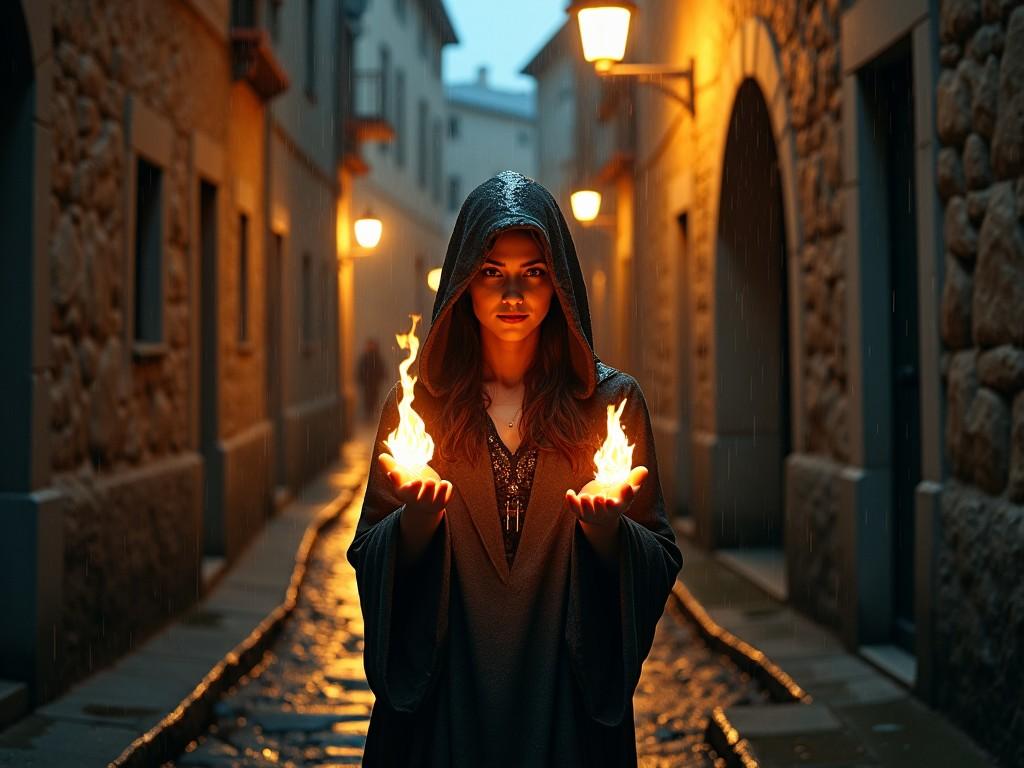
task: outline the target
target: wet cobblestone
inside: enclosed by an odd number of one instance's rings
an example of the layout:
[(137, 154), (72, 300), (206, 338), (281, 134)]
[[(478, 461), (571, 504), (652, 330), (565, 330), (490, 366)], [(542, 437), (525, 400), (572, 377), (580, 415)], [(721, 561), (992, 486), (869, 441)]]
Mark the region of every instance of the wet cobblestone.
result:
[[(265, 659), (217, 705), (216, 722), (175, 761), (167, 763), (164, 768), (222, 768), (274, 766), (313, 768), (360, 764), (373, 696), (367, 685), (362, 666), (362, 624), (354, 572), (344, 555), (353, 534), (359, 504), (352, 504), (340, 521), (323, 533), (309, 564), (306, 581), (294, 613)], [(672, 603), (660, 625), (634, 699), (638, 752), (644, 768), (714, 766), (714, 757), (702, 740), (708, 715), (715, 706), (766, 700), (756, 685), (723, 657), (710, 651)]]

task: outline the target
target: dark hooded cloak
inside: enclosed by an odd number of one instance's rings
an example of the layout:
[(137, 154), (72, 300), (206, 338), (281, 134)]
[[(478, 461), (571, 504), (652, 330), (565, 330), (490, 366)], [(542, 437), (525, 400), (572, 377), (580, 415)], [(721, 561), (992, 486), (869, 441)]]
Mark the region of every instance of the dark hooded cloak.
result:
[(491, 466), (485, 451), (471, 463), (435, 458), (430, 464), (455, 487), (452, 499), (423, 557), (406, 569), (398, 561), (399, 520), (404, 508), (377, 462), (386, 435), (398, 425), (399, 387), (393, 388), (382, 409), (361, 516), (348, 556), (356, 571), (365, 629), (364, 664), (375, 700), (364, 756), (366, 766), (635, 766), (632, 696), (681, 560), (665, 511), (649, 415), (640, 387), (632, 377), (601, 363), (594, 354), (584, 279), (567, 225), (551, 193), (535, 181), (506, 170), (474, 190), (462, 206), (445, 259), (429, 332), (421, 349), (414, 405), (436, 442), (443, 395), (443, 361), (453, 307), (483, 263), (485, 251), (499, 232), (526, 227), (538, 234), (561, 308), (568, 322), (581, 411), (599, 445), (606, 431), (606, 406), (629, 398), (622, 417), (623, 430), (635, 447), (633, 464), (649, 467), (649, 475), (619, 525), (619, 559), (613, 572), (601, 563), (573, 514), (561, 510), (566, 489), (580, 490), (593, 476), (593, 467), (575, 471), (567, 458), (553, 451), (540, 451), (519, 547), (511, 568), (505, 558)]

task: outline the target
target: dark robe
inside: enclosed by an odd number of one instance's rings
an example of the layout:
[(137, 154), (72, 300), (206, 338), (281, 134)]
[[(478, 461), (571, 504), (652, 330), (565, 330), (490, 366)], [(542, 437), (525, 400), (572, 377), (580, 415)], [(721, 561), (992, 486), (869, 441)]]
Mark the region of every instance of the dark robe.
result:
[(633, 462), (651, 471), (619, 526), (619, 558), (612, 570), (599, 560), (573, 514), (562, 510), (566, 489), (578, 490), (594, 477), (592, 466), (574, 471), (566, 456), (541, 449), (516, 554), (510, 568), (505, 556), (490, 459), (485, 449), (470, 462), (435, 459), (430, 463), (455, 489), (436, 533), (423, 556), (407, 569), (398, 564), (399, 519), (404, 509), (376, 461), (388, 433), (398, 425), (398, 387), (391, 390), (382, 410), (361, 518), (348, 556), (356, 570), (365, 628), (364, 663), (375, 698), (364, 757), (366, 766), (627, 766), (636, 764), (632, 696), (681, 559), (666, 518), (648, 410), (636, 380), (599, 362), (592, 350), (589, 315), (582, 275), (569, 232), (555, 201), (540, 184), (506, 171), (475, 190), (463, 205), (446, 258), (431, 327), (422, 349), (414, 406), (436, 438), (443, 395), (443, 358), (452, 307), (482, 263), (486, 247), (500, 231), (527, 226), (540, 236), (558, 299), (571, 328), (572, 361), (580, 385), (575, 394), (597, 445), (605, 438), (607, 405), (629, 398), (621, 420), (628, 439), (636, 444)]

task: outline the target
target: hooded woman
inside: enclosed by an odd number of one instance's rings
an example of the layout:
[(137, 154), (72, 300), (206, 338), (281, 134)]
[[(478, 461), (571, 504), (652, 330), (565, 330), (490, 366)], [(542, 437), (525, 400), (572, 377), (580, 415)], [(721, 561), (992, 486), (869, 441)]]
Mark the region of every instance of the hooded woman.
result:
[[(364, 755), (366, 766), (627, 766), (636, 764), (632, 696), (681, 560), (665, 511), (648, 411), (640, 387), (633, 378), (602, 363), (595, 356), (584, 280), (568, 228), (553, 196), (534, 180), (506, 170), (475, 189), (463, 204), (447, 251), (429, 331), (421, 349), (414, 406), (438, 446), (431, 464), (439, 479), (409, 477), (386, 451), (384, 439), (398, 424), (399, 387), (393, 388), (382, 409), (361, 517), (347, 557), (356, 569), (365, 629), (364, 664), (375, 698)], [(625, 400), (622, 428), (635, 447), (630, 478), (618, 487), (579, 493), (594, 477), (593, 455), (606, 437), (607, 407)]]

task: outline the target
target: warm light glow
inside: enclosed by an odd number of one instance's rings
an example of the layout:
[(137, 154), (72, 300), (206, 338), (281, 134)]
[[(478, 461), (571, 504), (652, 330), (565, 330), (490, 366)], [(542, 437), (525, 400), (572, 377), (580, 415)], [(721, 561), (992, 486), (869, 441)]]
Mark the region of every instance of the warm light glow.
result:
[(443, 268), (437, 267), (430, 270), (427, 275), (427, 283), (429, 288), (436, 293), (439, 288), (442, 269)]
[(411, 475), (422, 476), (430, 469), (427, 465), (433, 456), (434, 442), (425, 429), (425, 424), (419, 414), (413, 409), (414, 387), (418, 377), (410, 376), (408, 370), (416, 358), (420, 342), (414, 332), (421, 316), (413, 314), (411, 328), (408, 334), (396, 334), (396, 339), (401, 349), (409, 349), (410, 354), (399, 366), (402, 394), (398, 407), (400, 420), (397, 428), (389, 434), (385, 442), (389, 452), (401, 467)]
[(356, 240), (361, 247), (367, 249), (375, 248), (379, 243), (381, 239), (383, 226), (381, 220), (372, 216), (367, 215), (355, 221), (354, 226), (355, 236)]
[(627, 438), (620, 425), (620, 418), (628, 398), (624, 398), (617, 408), (612, 405), (607, 405), (607, 436), (601, 447), (594, 456), (596, 470), (594, 482), (608, 488), (615, 488), (627, 482), (632, 468), (632, 460), (635, 444), (629, 444)]
[(590, 222), (597, 218), (600, 211), (601, 201), (601, 194), (593, 190), (580, 190), (572, 194), (570, 198), (571, 206), (573, 214), (577, 221), (584, 222)]
[(595, 62), (598, 69), (607, 69), (611, 63), (621, 61), (624, 56), (632, 11), (636, 8), (632, 2), (579, 3), (569, 9), (576, 12), (585, 61)]

